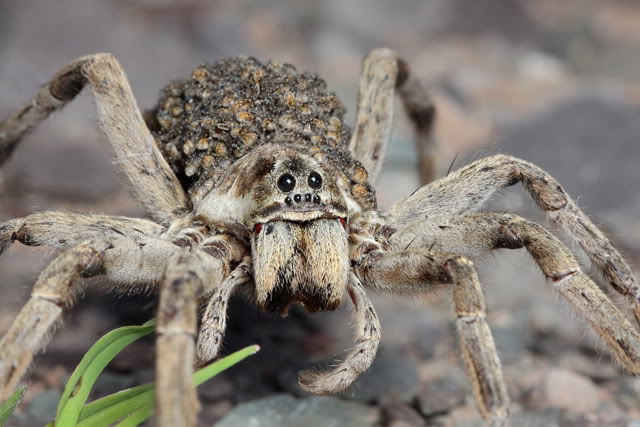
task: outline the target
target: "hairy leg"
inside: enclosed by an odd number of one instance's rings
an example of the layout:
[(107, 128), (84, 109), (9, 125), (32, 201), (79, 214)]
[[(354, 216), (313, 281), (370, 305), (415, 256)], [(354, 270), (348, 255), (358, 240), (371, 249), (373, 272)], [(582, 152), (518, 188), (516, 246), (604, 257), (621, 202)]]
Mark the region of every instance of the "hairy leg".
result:
[(197, 347), (197, 354), (198, 364), (203, 364), (214, 359), (217, 355), (224, 336), (226, 326), (227, 308), (229, 300), (234, 290), (239, 286), (251, 280), (251, 271), (252, 261), (251, 257), (246, 257), (217, 288), (215, 288), (213, 294), (209, 297), (209, 301), (202, 317), (202, 323), (198, 334)]
[(486, 321), (486, 306), (484, 296), (474, 267), (471, 261), (463, 257), (457, 257), (447, 262), (454, 283), (453, 290), (454, 307), (457, 319), (456, 324), (466, 369), (472, 381), (472, 389), (475, 400), (482, 415), (489, 420), (492, 426), (504, 425), (509, 412), (509, 398), (503, 376), (501, 365), (490, 329)]
[(192, 376), (195, 359), (195, 338), (197, 331), (197, 302), (207, 280), (206, 260), (193, 253), (185, 251), (173, 256), (169, 261), (161, 285), (157, 321), (156, 379), (157, 389), (156, 401), (158, 425), (162, 427), (177, 426), (196, 426), (199, 405), (195, 389), (192, 382)]
[(412, 121), (414, 127), (418, 160), (419, 173), (422, 185), (428, 184), (436, 179), (438, 166), (437, 161), (437, 142), (433, 130), (436, 117), (436, 109), (428, 90), (423, 86), (421, 82), (409, 73), (407, 64), (403, 60), (399, 60), (400, 73), (398, 81), (398, 92), (401, 98), (406, 113)]
[(161, 239), (159, 235), (162, 231), (162, 227), (148, 220), (131, 218), (94, 215), (57, 211), (48, 211), (14, 219), (0, 225), (0, 250), (7, 247), (16, 240), (26, 245), (35, 246), (46, 246), (63, 249), (75, 246), (86, 240), (104, 241), (109, 245), (104, 254), (104, 276), (117, 286), (136, 285), (132, 290), (145, 288), (141, 284), (145, 283), (152, 285), (160, 280), (169, 256), (181, 249), (170, 241)]
[(100, 124), (108, 138), (121, 171), (127, 179), (132, 193), (145, 207), (149, 215), (156, 220), (166, 224), (189, 209), (190, 203), (180, 184), (158, 149), (152, 136), (145, 124), (126, 76), (118, 61), (111, 54), (104, 53), (81, 57), (65, 66), (21, 109), (0, 124), (0, 166), (4, 163), (22, 138), (31, 130), (53, 112), (61, 108), (73, 99), (87, 84), (92, 88), (96, 101)]
[(361, 161), (369, 174), (369, 182), (375, 183), (383, 162), (391, 132), (393, 117), (394, 92), (398, 90), (408, 114), (415, 126), (421, 178), (423, 183), (431, 181), (435, 175), (434, 142), (432, 132), (435, 110), (427, 91), (419, 82), (410, 76), (407, 64), (391, 49), (374, 49), (364, 60), (359, 89), (357, 118), (349, 148), (357, 160)]
[(157, 317), (157, 343), (156, 364), (158, 423), (161, 427), (186, 426), (195, 426), (199, 406), (192, 380), (192, 374), (196, 353), (195, 341), (197, 330), (197, 308), (200, 297), (206, 292), (216, 289), (230, 275), (229, 266), (236, 251), (223, 240), (216, 240), (216, 246), (184, 249), (174, 253), (166, 263), (166, 267), (160, 286), (160, 298)]
[(473, 264), (468, 259), (458, 256), (454, 257), (440, 252), (432, 252), (425, 249), (409, 249), (390, 252), (374, 251), (364, 258), (356, 270), (366, 287), (387, 293), (409, 296), (425, 296), (444, 288), (453, 288), (453, 300), (460, 343), (467, 372), (472, 382), (474, 398), (481, 414), (494, 426), (504, 425), (509, 410), (509, 399), (503, 377), (502, 370), (491, 332), (486, 321), (486, 308), (483, 294)]
[(427, 220), (413, 225), (390, 236), (389, 243), (391, 247), (402, 248), (408, 245), (419, 247), (430, 247), (434, 250), (452, 252), (470, 257), (474, 257), (489, 250), (504, 248), (509, 249), (526, 248), (554, 289), (558, 291), (587, 321), (611, 349), (616, 360), (629, 372), (635, 375), (640, 375), (640, 335), (625, 317), (587, 275), (581, 271), (577, 259), (563, 243), (542, 226), (513, 215), (479, 213), (458, 217)]
[(332, 394), (344, 391), (364, 372), (369, 368), (375, 357), (381, 336), (379, 321), (373, 306), (362, 285), (352, 272), (348, 289), (348, 293), (352, 302), (356, 321), (356, 335), (359, 343), (353, 348), (345, 359), (329, 371), (306, 370), (299, 373), (299, 381), (302, 388), (309, 393), (318, 394)]
[(101, 274), (103, 270), (103, 256), (108, 244), (88, 241), (80, 244), (62, 253), (43, 270), (34, 287), (30, 298), (0, 342), (0, 401), (6, 400), (13, 391), (29, 366), (34, 354), (43, 349), (49, 341), (65, 307), (72, 306), (75, 292), (78, 287), (77, 279)]
[(577, 241), (611, 286), (619, 293), (626, 296), (632, 305), (636, 319), (640, 324), (640, 288), (628, 264), (607, 238), (577, 206), (554, 178), (538, 167), (528, 162), (505, 155), (497, 155), (478, 160), (431, 184), (421, 188), (409, 197), (395, 204), (388, 212), (388, 233), (392, 229), (401, 229), (414, 222), (435, 217), (451, 217), (472, 212), (478, 209), (492, 194), (501, 189), (522, 182), (536, 203), (561, 230)]

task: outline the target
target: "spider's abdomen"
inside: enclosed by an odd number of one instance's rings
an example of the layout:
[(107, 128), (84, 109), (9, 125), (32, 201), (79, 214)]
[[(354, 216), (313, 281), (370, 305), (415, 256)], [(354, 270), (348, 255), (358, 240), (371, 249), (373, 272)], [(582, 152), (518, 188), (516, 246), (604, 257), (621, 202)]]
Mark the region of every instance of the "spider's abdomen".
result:
[[(313, 74), (296, 72), (293, 66), (272, 61), (263, 64), (252, 58), (226, 58), (212, 64), (202, 65), (194, 70), (190, 79), (171, 83), (162, 90), (157, 106), (147, 114), (146, 120), (162, 152), (194, 202), (198, 202), (208, 193), (225, 170), (234, 162), (261, 144), (276, 142), (308, 143), (310, 149), (325, 152), (328, 158), (353, 181), (352, 177), (360, 175), (356, 182), (366, 181), (366, 171), (347, 151), (350, 129), (343, 121), (345, 109), (341, 101), (332, 93), (327, 91), (325, 81)], [(364, 182), (368, 200), (375, 200), (370, 187)]]

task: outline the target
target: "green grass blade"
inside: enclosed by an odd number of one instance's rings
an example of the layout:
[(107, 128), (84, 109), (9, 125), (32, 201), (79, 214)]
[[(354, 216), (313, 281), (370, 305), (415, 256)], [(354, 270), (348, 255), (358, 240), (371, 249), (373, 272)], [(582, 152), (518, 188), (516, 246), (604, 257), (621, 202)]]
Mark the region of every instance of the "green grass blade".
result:
[[(132, 396), (128, 399), (124, 400), (91, 415), (86, 418), (79, 421), (75, 427), (105, 427), (110, 425), (128, 415), (147, 407), (153, 410), (155, 403), (155, 393), (152, 386), (149, 389), (141, 393)], [(153, 384), (148, 385), (153, 386)]]
[(115, 406), (121, 402), (131, 399), (152, 389), (155, 385), (151, 384), (145, 384), (139, 386), (124, 390), (118, 392), (96, 400), (84, 406), (79, 416), (78, 420), (81, 424), (82, 421), (90, 418), (96, 414)]
[(124, 420), (116, 425), (116, 427), (136, 427), (143, 422), (149, 418), (153, 415), (153, 406), (147, 406), (135, 412)]
[[(128, 426), (136, 426), (151, 416), (155, 407), (155, 390), (153, 384), (147, 384), (107, 396), (86, 405), (81, 413), (77, 427), (109, 426), (125, 416), (130, 415), (119, 425)], [(259, 351), (259, 345), (249, 346), (203, 368), (193, 374), (194, 387), (199, 385), (228, 368)]]
[(9, 398), (8, 400), (0, 405), (0, 427), (4, 426), (22, 399), (26, 391), (26, 387), (19, 387)]
[(123, 349), (134, 341), (152, 332), (155, 327), (155, 319), (140, 326), (135, 326), (119, 328), (108, 333), (91, 347), (75, 370), (66, 386), (58, 406), (56, 417), (56, 425), (65, 426), (75, 426), (79, 416), (96, 379), (109, 362)]
[(223, 358), (216, 362), (202, 368), (193, 374), (194, 385), (197, 386), (223, 371), (236, 364), (246, 358), (257, 353), (261, 348), (257, 345), (251, 345), (235, 352), (230, 355)]

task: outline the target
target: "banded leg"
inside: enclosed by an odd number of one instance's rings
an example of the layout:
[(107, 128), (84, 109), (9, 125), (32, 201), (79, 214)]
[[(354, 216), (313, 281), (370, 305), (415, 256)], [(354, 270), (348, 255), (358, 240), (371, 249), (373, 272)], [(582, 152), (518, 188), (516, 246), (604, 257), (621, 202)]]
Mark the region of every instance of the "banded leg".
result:
[(475, 211), (495, 192), (506, 187), (522, 182), (535, 202), (562, 231), (577, 241), (604, 277), (615, 290), (626, 297), (632, 306), (636, 319), (640, 324), (640, 287), (627, 263), (606, 237), (576, 205), (555, 179), (546, 172), (533, 164), (507, 155), (497, 155), (478, 160), (431, 184), (421, 188), (409, 197), (395, 204), (388, 212), (388, 229), (401, 229), (416, 221), (439, 216), (451, 217)]
[(401, 98), (406, 113), (412, 121), (414, 127), (420, 179), (422, 185), (428, 184), (436, 179), (438, 170), (437, 157), (437, 141), (434, 134), (434, 126), (436, 118), (436, 108), (430, 95), (428, 90), (423, 86), (421, 82), (409, 73), (407, 64), (403, 61), (399, 59), (400, 72), (398, 83), (398, 92)]
[(151, 134), (145, 124), (126, 76), (118, 61), (111, 54), (104, 53), (81, 57), (65, 66), (53, 76), (25, 106), (0, 124), (0, 166), (6, 161), (21, 139), (31, 130), (53, 112), (61, 108), (73, 99), (88, 84), (92, 89), (96, 99), (99, 121), (111, 145), (121, 170), (127, 179), (134, 197), (142, 203), (151, 217), (160, 222), (167, 223), (174, 219), (189, 208), (189, 201), (176, 177), (159, 151)]
[(471, 379), (474, 398), (483, 417), (487, 419), (489, 426), (504, 426), (509, 413), (509, 398), (503, 376), (501, 365), (490, 329), (486, 321), (486, 306), (484, 296), (474, 267), (471, 261), (463, 257), (457, 257), (447, 262), (454, 283), (453, 292), (454, 307), (457, 319), (456, 324), (465, 366), (468, 374)]
[(427, 91), (419, 82), (410, 76), (407, 64), (391, 49), (374, 49), (364, 60), (360, 81), (356, 122), (349, 149), (363, 165), (369, 173), (369, 181), (374, 184), (382, 165), (391, 133), (393, 117), (394, 92), (397, 88), (403, 101), (405, 109), (415, 126), (421, 177), (424, 183), (431, 181), (435, 175), (434, 142), (432, 131), (435, 114), (435, 110)]
[(203, 316), (197, 342), (197, 354), (198, 364), (203, 364), (214, 359), (217, 355), (224, 336), (226, 327), (227, 309), (229, 300), (234, 290), (239, 286), (247, 282), (251, 279), (251, 269), (252, 261), (251, 257), (246, 257), (214, 291), (210, 298)]
[(380, 324), (373, 306), (362, 285), (352, 272), (348, 289), (348, 293), (352, 302), (356, 323), (356, 332), (358, 343), (350, 352), (346, 358), (331, 370), (327, 371), (306, 370), (299, 373), (299, 383), (305, 391), (315, 394), (332, 394), (344, 391), (364, 372), (369, 368), (375, 357), (381, 337), (380, 332)]
[(48, 211), (10, 220), (0, 225), (0, 249), (8, 247), (12, 242), (17, 241), (30, 246), (46, 246), (62, 249), (73, 247), (87, 240), (101, 241), (109, 245), (103, 257), (105, 277), (113, 284), (131, 291), (144, 290), (145, 285), (153, 285), (161, 280), (163, 271), (170, 256), (181, 248), (169, 241), (161, 239), (159, 235), (163, 229), (160, 225), (143, 219), (84, 214), (64, 211)]
[(157, 415), (158, 424), (163, 427), (196, 426), (199, 405), (192, 381), (192, 374), (196, 353), (195, 339), (197, 331), (197, 310), (198, 300), (204, 289), (211, 288), (211, 284), (223, 283), (229, 273), (227, 266), (229, 262), (221, 253), (214, 256), (199, 250), (190, 252), (183, 250), (172, 257), (168, 262), (161, 285), (157, 321), (157, 339), (156, 372), (157, 389), (156, 402), (158, 410)]
[(29, 366), (34, 355), (45, 347), (52, 335), (56, 325), (60, 320), (63, 309), (72, 305), (75, 292), (78, 288), (77, 279), (101, 274), (103, 270), (103, 256), (107, 245), (103, 243), (85, 242), (61, 254), (42, 271), (34, 287), (30, 298), (0, 342), (0, 401), (6, 400), (14, 390)]
[(435, 219), (418, 223), (391, 236), (390, 243), (392, 247), (401, 248), (409, 244), (417, 246), (429, 246), (438, 251), (450, 251), (470, 257), (474, 257), (489, 250), (503, 248), (510, 249), (525, 248), (542, 271), (554, 290), (558, 291), (572, 306), (576, 308), (594, 330), (605, 342), (620, 365), (631, 374), (640, 375), (640, 335), (625, 317), (590, 278), (580, 269), (577, 259), (560, 240), (540, 225), (513, 215), (479, 213), (449, 219), (443, 218), (439, 222)]
[(453, 287), (453, 303), (457, 319), (456, 323), (465, 365), (472, 384), (474, 398), (480, 412), (491, 426), (501, 426), (505, 424), (509, 409), (509, 399), (503, 377), (502, 370), (491, 332), (486, 322), (486, 308), (483, 294), (473, 264), (466, 258), (457, 256), (452, 258), (444, 253), (429, 251), (425, 249), (411, 249), (391, 252), (374, 251), (368, 255), (356, 269), (356, 273), (363, 281), (366, 287), (396, 295), (426, 296), (444, 288)]
[(156, 379), (157, 387), (156, 404), (158, 425), (163, 427), (176, 426), (196, 426), (199, 405), (195, 389), (192, 382), (192, 373), (195, 357), (195, 345), (194, 341), (197, 330), (197, 299), (204, 286), (205, 274), (198, 260), (190, 252), (176, 254), (169, 262), (161, 285), (157, 321)]

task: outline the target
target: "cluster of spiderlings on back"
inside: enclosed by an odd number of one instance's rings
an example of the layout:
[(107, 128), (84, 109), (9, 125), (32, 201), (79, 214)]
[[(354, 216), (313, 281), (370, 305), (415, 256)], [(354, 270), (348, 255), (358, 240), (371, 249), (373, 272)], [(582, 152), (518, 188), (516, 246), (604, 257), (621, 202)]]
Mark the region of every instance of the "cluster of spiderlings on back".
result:
[(322, 151), (346, 176), (352, 184), (352, 191), (368, 200), (376, 198), (366, 180), (366, 170), (346, 152), (351, 130), (343, 121), (345, 108), (335, 94), (327, 91), (325, 81), (311, 73), (297, 73), (293, 66), (272, 61), (263, 64), (252, 58), (229, 58), (195, 68), (189, 80), (174, 82), (163, 88), (156, 108), (146, 114), (147, 123), (167, 160), (194, 202), (201, 200), (211, 189), (224, 170), (258, 144), (280, 141), (308, 144), (313, 151)]

